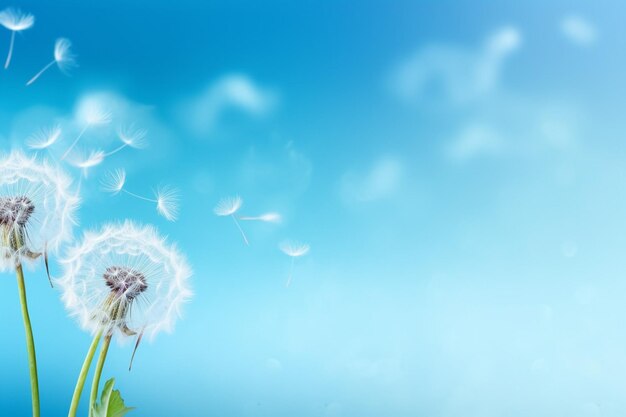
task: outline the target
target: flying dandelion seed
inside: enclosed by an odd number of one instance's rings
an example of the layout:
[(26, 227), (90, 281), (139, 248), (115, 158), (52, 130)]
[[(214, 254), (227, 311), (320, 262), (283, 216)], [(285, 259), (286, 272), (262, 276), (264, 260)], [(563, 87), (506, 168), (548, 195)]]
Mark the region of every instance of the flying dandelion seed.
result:
[(28, 139), (26, 143), (29, 148), (35, 150), (41, 150), (46, 149), (50, 147), (57, 142), (62, 132), (60, 125), (57, 124), (51, 127), (41, 129), (41, 130), (34, 134)]
[(214, 209), (214, 213), (218, 216), (224, 217), (229, 215), (233, 219), (237, 227), (241, 234), (246, 245), (249, 245), (249, 242), (242, 228), (239, 223), (235, 214), (241, 207), (243, 203), (243, 201), (239, 195), (234, 197), (227, 197), (220, 200)]
[(66, 73), (71, 68), (77, 66), (75, 57), (71, 50), (71, 42), (65, 38), (60, 38), (55, 41), (54, 55), (54, 59), (47, 64), (26, 83), (26, 87), (35, 82), (42, 74), (55, 64), (57, 65), (61, 72)]
[(84, 134), (90, 127), (100, 125), (105, 125), (111, 122), (111, 118), (112, 116), (110, 112), (103, 109), (99, 103), (93, 101), (89, 101), (82, 106), (79, 110), (79, 118), (83, 120), (84, 126), (72, 143), (65, 152), (61, 158), (61, 161), (65, 159), (76, 145)]
[(289, 287), (292, 280), (292, 276), (294, 267), (295, 259), (302, 256), (306, 255), (310, 250), (310, 246), (307, 244), (289, 241), (285, 241), (279, 245), (280, 250), (291, 258), (291, 263), (288, 278), (286, 284), (287, 287)]
[(147, 143), (145, 139), (147, 134), (147, 129), (136, 129), (132, 123), (130, 126), (126, 126), (119, 128), (117, 132), (118, 138), (123, 142), (120, 146), (109, 152), (104, 155), (107, 157), (113, 155), (127, 147), (131, 147), (137, 149), (141, 149), (145, 147)]
[(83, 170), (83, 176), (86, 178), (90, 169), (101, 164), (104, 160), (106, 155), (103, 151), (99, 150), (93, 150), (87, 155), (83, 157), (72, 160), (71, 164)]
[(8, 8), (0, 12), (0, 24), (12, 32), (11, 35), (9, 50), (4, 66), (5, 70), (9, 67), (13, 53), (15, 37), (16, 33), (30, 28), (34, 25), (35, 19), (33, 15), (29, 13), (23, 13), (18, 9)]
[(106, 174), (101, 181), (102, 190), (115, 195), (122, 192), (138, 199), (156, 204), (156, 208), (158, 213), (169, 221), (177, 221), (179, 210), (180, 192), (175, 188), (168, 186), (161, 187), (156, 190), (153, 198), (143, 196), (129, 191), (124, 188), (126, 181), (126, 172), (122, 169), (117, 169)]
[(249, 221), (259, 221), (273, 223), (279, 223), (282, 221), (282, 217), (279, 213), (273, 212), (268, 212), (270, 213), (265, 213), (258, 216), (240, 216), (238, 220)]
[(15, 151), (0, 159), (0, 271), (16, 270), (20, 300), (26, 335), (31, 387), (33, 416), (40, 416), (38, 378), (34, 339), (28, 310), (25, 283), (22, 266), (23, 262), (33, 262), (38, 259), (43, 259), (50, 279), (48, 267), (48, 253), (56, 253), (60, 245), (71, 238), (71, 228), (75, 223), (74, 214), (80, 201), (74, 192), (70, 190), (72, 181), (62, 171), (46, 162), (27, 157), (21, 152)]
[(94, 337), (92, 344), (78, 379), (69, 415), (75, 417), (86, 376), (89, 370), (95, 349), (104, 336), (99, 360), (94, 375), (90, 400), (90, 409), (96, 399), (100, 377), (112, 337), (123, 339), (137, 336), (137, 343), (143, 335), (151, 340), (162, 331), (171, 331), (184, 303), (192, 297), (189, 282), (192, 273), (184, 256), (151, 226), (141, 226), (127, 221), (121, 224), (105, 225), (101, 230), (86, 232), (81, 242), (70, 248), (66, 257), (61, 261), (64, 271), (62, 278), (57, 281), (62, 293), (62, 299), (70, 315), (76, 318), (83, 329), (90, 332)]

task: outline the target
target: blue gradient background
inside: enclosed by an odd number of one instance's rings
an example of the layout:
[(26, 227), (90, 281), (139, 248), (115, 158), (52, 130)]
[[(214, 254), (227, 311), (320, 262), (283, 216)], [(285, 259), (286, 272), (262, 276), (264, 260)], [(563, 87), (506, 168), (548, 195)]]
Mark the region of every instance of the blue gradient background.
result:
[[(105, 90), (146, 106), (151, 146), (142, 152), (127, 150), (111, 158), (84, 182), (80, 226), (88, 229), (106, 221), (128, 218), (156, 225), (186, 252), (194, 269), (194, 297), (174, 331), (140, 347), (132, 373), (127, 371), (132, 345), (112, 346), (104, 377), (114, 377), (134, 416), (332, 416), (569, 417), (626, 415), (626, 221), (625, 77), (626, 7), (622, 2), (416, 1), (223, 2), (177, 1), (62, 1), (19, 1), (9, 4), (36, 14), (37, 24), (17, 38), (11, 69), (0, 72), (0, 137), (4, 151), (24, 144), (25, 136), (52, 118), (70, 113), (81, 95)], [(436, 80), (414, 99), (400, 100), (388, 86), (395, 67), (431, 45), (445, 45), (472, 58), (492, 33), (507, 24), (517, 29), (523, 40), (498, 71), (497, 82), (489, 91), (460, 104), (446, 97), (444, 80)], [(56, 291), (50, 289), (42, 268), (27, 273), (31, 313), (37, 343), (43, 416), (64, 416), (90, 337), (68, 318)], [(29, 416), (30, 392), (15, 280), (8, 274), (0, 283), (0, 368), (0, 415)], [(203, 133), (192, 132), (181, 117), (182, 105), (226, 75), (240, 73), (272, 93), (276, 103), (262, 115), (229, 108)], [(111, 167), (127, 167), (130, 190), (144, 192), (164, 181), (182, 189), (182, 215), (177, 223), (166, 222), (147, 204), (124, 196), (110, 197), (98, 192), (98, 177)], [(240, 193), (246, 214), (277, 210), (285, 215), (282, 225), (244, 224), (252, 244), (245, 248), (231, 221), (213, 216), (212, 208), (221, 197)], [(57, 35), (72, 39), (80, 66), (67, 78), (54, 69), (27, 89), (22, 84), (48, 60)], [(476, 123), (497, 126), (498, 142), (452, 160), (445, 151), (463, 129)], [(596, 41), (584, 47), (563, 36), (559, 24), (571, 12), (595, 25)], [(310, 242), (311, 254), (297, 261), (292, 287), (283, 286), (290, 262), (276, 247), (286, 237)], [(546, 139), (543, 120), (558, 131), (556, 144)], [(10, 34), (0, 30), (0, 57), (6, 52)]]

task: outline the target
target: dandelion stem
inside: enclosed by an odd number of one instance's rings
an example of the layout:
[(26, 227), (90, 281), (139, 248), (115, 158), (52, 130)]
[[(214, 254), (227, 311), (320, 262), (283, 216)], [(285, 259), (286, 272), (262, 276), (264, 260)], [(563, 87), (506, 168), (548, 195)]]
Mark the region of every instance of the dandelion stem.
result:
[(75, 146), (86, 131), (90, 126), (90, 125), (91, 124), (87, 123), (73, 142), (70, 146), (61, 157), (61, 160), (64, 160)]
[(286, 287), (289, 287), (292, 279), (293, 272), (295, 260), (295, 257), (291, 257), (291, 263), (289, 272), (288, 279), (286, 283)]
[(108, 157), (120, 151), (126, 147), (129, 146), (125, 143), (121, 145), (113, 150), (109, 152), (104, 154), (104, 157)]
[(15, 36), (16, 31), (12, 31), (9, 49), (6, 61), (4, 67), (6, 69), (8, 68), (11, 60), (13, 51)]
[(123, 192), (129, 195), (139, 199), (155, 203), (159, 202), (157, 200), (148, 198), (131, 192), (124, 189), (122, 189)]
[(16, 271), (19, 293), (22, 314), (26, 336), (26, 341), (30, 375), (32, 403), (32, 411), (33, 417), (40, 417), (39, 390), (34, 339), (29, 315), (26, 294), (25, 282), (21, 264), (16, 265)]
[(90, 346), (81, 369), (76, 386), (74, 392), (69, 412), (67, 417), (76, 417), (77, 412), (80, 399), (84, 386), (84, 384), (96, 350), (101, 338), (102, 334), (102, 330), (100, 330), (95, 336)]
[(242, 228), (234, 215), (231, 215), (242, 236), (246, 245), (249, 245), (249, 242)]
[(34, 76), (26, 83), (26, 86), (28, 86), (35, 82), (39, 77), (53, 65), (56, 63), (56, 60), (53, 60), (45, 66)]
[(110, 333), (105, 336), (100, 352), (97, 364), (94, 373), (92, 385), (91, 390), (89, 406), (89, 416), (93, 416), (93, 409), (95, 405), (97, 399), (100, 379), (110, 343), (112, 335)]

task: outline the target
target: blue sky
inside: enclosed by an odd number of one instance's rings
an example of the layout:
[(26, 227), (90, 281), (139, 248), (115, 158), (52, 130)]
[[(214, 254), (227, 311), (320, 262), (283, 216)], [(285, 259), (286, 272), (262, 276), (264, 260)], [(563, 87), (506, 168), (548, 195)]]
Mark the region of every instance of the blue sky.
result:
[[(56, 122), (71, 123), (84, 100), (96, 100), (113, 113), (114, 123), (85, 135), (80, 150), (115, 147), (115, 125), (132, 122), (148, 131), (149, 148), (127, 149), (111, 157), (81, 180), (83, 202), (76, 231), (127, 218), (155, 225), (186, 253), (194, 269), (194, 296), (173, 332), (141, 346), (132, 372), (126, 371), (132, 345), (113, 346), (105, 370), (139, 416), (440, 416), (444, 417), (536, 416), (620, 416), (626, 413), (622, 392), (626, 381), (625, 291), (626, 207), (624, 127), (624, 6), (618, 2), (532, 2), (442, 1), (200, 2), (183, 0), (122, 2), (32, 1), (8, 3), (36, 15), (36, 26), (17, 37), (11, 67), (0, 74), (0, 140), (4, 151), (21, 147), (36, 130)], [(49, 415), (64, 415), (90, 337), (68, 318), (57, 293), (49, 288), (43, 270), (28, 271), (29, 297), (38, 349), (43, 406)], [(5, 324), (0, 343), (2, 370), (0, 409), (26, 416), (30, 405), (25, 355), (14, 278), (0, 282), (0, 314)], [(158, 216), (152, 205), (123, 195), (111, 197), (99, 191), (99, 178), (114, 168), (126, 168), (130, 191), (147, 194), (161, 183), (181, 189), (181, 216), (174, 224)], [(244, 223), (251, 245), (246, 247), (231, 221), (212, 215), (218, 199), (235, 193), (244, 198), (243, 215), (277, 210), (284, 216), (281, 224)], [(53, 68), (27, 89), (23, 84), (51, 58), (55, 38), (71, 38), (79, 65), (68, 77)], [(284, 288), (290, 260), (277, 249), (284, 238), (309, 242), (312, 251), (296, 261), (292, 286)], [(8, 49), (9, 33), (0, 31), (0, 57)], [(65, 149), (63, 142), (51, 151), (57, 155)], [(82, 172), (66, 167), (78, 179)]]

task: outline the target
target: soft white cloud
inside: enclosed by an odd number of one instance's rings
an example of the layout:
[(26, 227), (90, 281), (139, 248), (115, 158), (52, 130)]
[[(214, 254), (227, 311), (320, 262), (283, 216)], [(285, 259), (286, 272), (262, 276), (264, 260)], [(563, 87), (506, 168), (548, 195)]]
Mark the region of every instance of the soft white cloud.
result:
[(227, 74), (213, 82), (201, 93), (183, 103), (179, 109), (181, 118), (186, 127), (198, 134), (205, 134), (210, 132), (217, 124), (224, 113), (230, 110), (238, 111), (254, 117), (264, 116), (271, 112), (278, 102), (277, 93), (271, 89), (261, 86), (245, 74)]
[(560, 25), (562, 33), (572, 42), (578, 45), (586, 46), (592, 45), (597, 40), (597, 33), (595, 27), (587, 20), (580, 16), (574, 15), (570, 15), (563, 18)]
[(303, 193), (309, 186), (313, 169), (313, 165), (308, 157), (302, 151), (298, 149), (293, 141), (284, 142), (280, 141), (275, 143), (251, 146), (247, 151), (239, 164), (239, 185), (245, 189), (264, 189), (267, 196), (281, 199), (288, 196), (290, 199)]
[(365, 202), (375, 201), (393, 196), (398, 190), (404, 174), (404, 165), (396, 158), (387, 156), (381, 158), (374, 163), (373, 166), (364, 172), (348, 172), (343, 175), (340, 182), (340, 192), (343, 198), (348, 201)]
[(399, 97), (406, 100), (413, 100), (425, 95), (430, 87), (440, 85), (446, 98), (454, 102), (465, 102), (480, 98), (493, 91), (498, 83), (502, 66), (509, 55), (519, 48), (522, 42), (522, 35), (515, 27), (504, 27), (489, 35), (483, 45), (475, 50), (447, 45), (430, 45), (422, 48), (410, 58), (398, 65), (391, 75), (391, 87), (394, 94)]
[(490, 126), (486, 124), (470, 124), (462, 129), (458, 136), (451, 141), (445, 148), (445, 152), (448, 157), (453, 160), (462, 161), (468, 160), (483, 155), (492, 155), (496, 154), (501, 150), (502, 142), (500, 135)]

